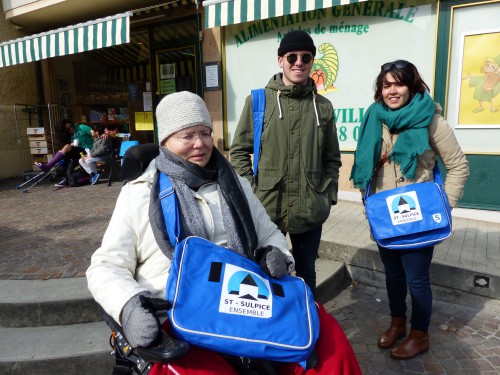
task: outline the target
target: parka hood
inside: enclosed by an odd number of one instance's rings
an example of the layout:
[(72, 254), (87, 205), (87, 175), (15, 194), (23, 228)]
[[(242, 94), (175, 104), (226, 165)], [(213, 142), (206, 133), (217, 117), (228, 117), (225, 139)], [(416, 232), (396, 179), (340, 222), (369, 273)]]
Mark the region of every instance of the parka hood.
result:
[(275, 91), (281, 91), (282, 96), (300, 97), (309, 93), (317, 94), (317, 90), (314, 81), (309, 77), (306, 85), (290, 85), (286, 86), (282, 80), (282, 73), (277, 73), (271, 78), (265, 87)]
[(266, 88), (271, 90), (276, 91), (276, 98), (279, 111), (279, 118), (282, 119), (283, 118), (280, 97), (290, 98), (294, 98), (294, 99), (303, 97), (307, 95), (312, 95), (313, 99), (313, 103), (317, 125), (320, 126), (320, 122), (317, 107), (316, 101), (317, 91), (314, 81), (309, 77), (306, 85), (285, 85), (282, 80), (282, 73), (276, 73), (270, 80), (266, 86)]

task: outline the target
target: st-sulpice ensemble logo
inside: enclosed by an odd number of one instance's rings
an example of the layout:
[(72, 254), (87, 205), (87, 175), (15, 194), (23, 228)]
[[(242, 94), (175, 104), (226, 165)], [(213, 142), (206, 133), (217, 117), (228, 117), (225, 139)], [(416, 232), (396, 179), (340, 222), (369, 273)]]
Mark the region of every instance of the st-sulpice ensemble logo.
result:
[(393, 225), (399, 225), (418, 221), (423, 220), (423, 218), (419, 202), (417, 195), (415, 191), (411, 191), (403, 194), (399, 194), (390, 196), (386, 198), (387, 205), (390, 213)]
[(224, 276), (220, 301), (219, 306), (219, 312), (260, 318), (272, 318), (272, 293), (270, 293), (270, 286), (267, 280), (254, 273), (231, 264), (225, 264)]

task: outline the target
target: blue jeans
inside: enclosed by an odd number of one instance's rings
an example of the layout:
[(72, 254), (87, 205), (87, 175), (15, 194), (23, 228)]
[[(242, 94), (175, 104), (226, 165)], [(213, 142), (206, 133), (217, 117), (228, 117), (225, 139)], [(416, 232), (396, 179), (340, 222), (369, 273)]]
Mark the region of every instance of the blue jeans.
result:
[(386, 285), (389, 301), (390, 312), (392, 317), (405, 317), (407, 308), (406, 303), (407, 290), (409, 287), (412, 307), (411, 328), (417, 330), (427, 332), (430, 322), (432, 307), (432, 290), (431, 290), (429, 273), (434, 247), (429, 247), (416, 250), (389, 250), (379, 246), (379, 253), (385, 269)]
[(306, 283), (309, 287), (314, 295), (316, 286), (316, 274), (315, 265), (320, 243), (322, 231), (322, 226), (319, 227), (304, 233), (289, 234), (292, 246), (292, 250), (295, 261), (295, 266), (296, 276), (303, 278)]

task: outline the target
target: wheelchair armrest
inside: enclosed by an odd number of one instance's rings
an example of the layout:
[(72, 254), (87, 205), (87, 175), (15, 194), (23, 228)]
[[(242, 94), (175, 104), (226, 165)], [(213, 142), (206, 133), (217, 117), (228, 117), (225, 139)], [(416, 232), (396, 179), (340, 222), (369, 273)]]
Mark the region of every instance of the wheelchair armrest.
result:
[[(154, 362), (167, 363), (181, 357), (187, 353), (189, 349), (189, 345), (187, 342), (174, 339), (161, 330), (161, 339), (159, 341), (148, 347), (139, 347), (133, 348), (126, 338), (122, 328), (110, 315), (105, 312), (103, 308), (100, 305), (101, 315), (108, 326), (115, 334), (116, 339), (119, 343), (115, 350), (119, 350), (122, 357), (127, 359), (142, 367), (146, 366), (148, 362)], [(153, 298), (151, 303), (155, 303)], [(128, 348), (126, 351), (123, 349)]]
[(154, 362), (167, 363), (172, 361), (183, 356), (187, 353), (189, 349), (189, 345), (187, 342), (174, 339), (167, 334), (163, 333), (161, 339), (158, 343), (146, 348), (140, 347), (136, 348), (139, 356), (145, 361), (150, 362)]

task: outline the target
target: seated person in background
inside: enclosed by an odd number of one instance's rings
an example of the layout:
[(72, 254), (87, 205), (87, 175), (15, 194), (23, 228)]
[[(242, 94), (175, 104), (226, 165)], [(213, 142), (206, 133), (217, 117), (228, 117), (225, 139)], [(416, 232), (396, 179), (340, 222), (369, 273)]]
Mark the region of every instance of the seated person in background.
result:
[(67, 182), (67, 178), (76, 166), (81, 154), (86, 152), (85, 150), (93, 147), (93, 138), (91, 132), (92, 128), (88, 125), (84, 124), (73, 125), (71, 121), (67, 119), (64, 119), (61, 124), (60, 133), (60, 140), (64, 145), (54, 156), (48, 163), (35, 163), (37, 167), (39, 167), (42, 172), (47, 173), (59, 162), (63, 159), (64, 179), (55, 186), (61, 187), (65, 186)]
[(118, 131), (118, 127), (107, 127), (107, 136), (104, 136), (105, 132), (105, 127), (101, 124), (94, 124), (93, 135), (97, 136), (95, 140), (91, 151), (79, 159), (79, 164), (91, 177), (91, 184), (93, 185), (98, 182), (100, 175), (98, 172), (95, 162), (101, 161), (110, 156), (113, 152), (115, 148), (114, 145), (114, 138)]

